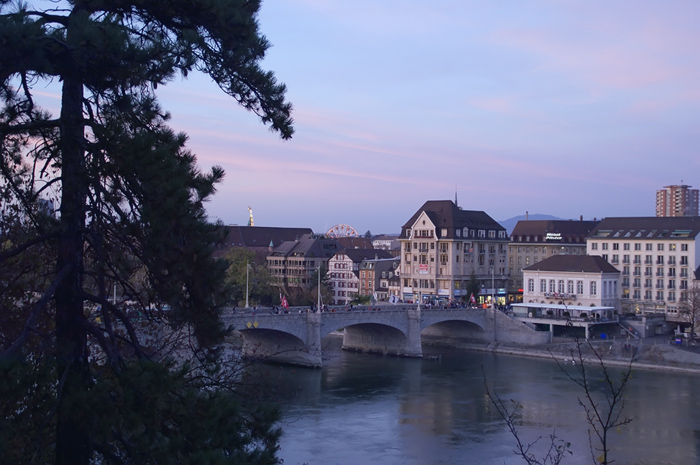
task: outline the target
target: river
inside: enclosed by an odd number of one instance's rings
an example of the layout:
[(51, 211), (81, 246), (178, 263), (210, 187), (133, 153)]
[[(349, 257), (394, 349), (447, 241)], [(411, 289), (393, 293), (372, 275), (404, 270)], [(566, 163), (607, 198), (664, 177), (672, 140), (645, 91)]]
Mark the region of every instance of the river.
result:
[[(540, 445), (545, 446), (549, 435), (555, 430), (557, 436), (571, 443), (572, 453), (562, 464), (592, 464), (584, 412), (577, 400), (581, 390), (550, 360), (424, 346), (425, 359), (414, 359), (378, 356), (341, 351), (339, 338), (328, 338), (324, 343), (324, 369), (312, 369), (266, 365), (266, 377), (277, 392), (283, 407), (281, 450), (279, 455), (286, 465), (374, 464), (379, 465), (446, 464), (521, 464), (526, 462), (514, 454), (515, 441), (486, 395), (482, 366), (491, 387), (504, 399), (513, 399), (521, 404), (518, 424), (522, 439), (529, 442), (541, 435)], [(632, 419), (631, 423), (610, 434), (611, 454), (618, 464), (651, 465), (700, 464), (700, 396), (698, 392), (700, 376), (652, 371), (635, 371), (626, 392), (624, 414)], [(616, 376), (622, 371), (611, 368)]]

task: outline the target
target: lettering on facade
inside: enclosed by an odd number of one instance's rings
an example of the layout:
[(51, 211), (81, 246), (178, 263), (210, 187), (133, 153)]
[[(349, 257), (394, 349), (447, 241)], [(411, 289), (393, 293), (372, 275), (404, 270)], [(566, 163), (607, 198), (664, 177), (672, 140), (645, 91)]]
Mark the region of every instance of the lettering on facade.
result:
[(546, 236), (546, 240), (550, 240), (561, 241), (562, 239), (561, 233), (547, 233)]
[(544, 295), (546, 298), (561, 299), (568, 299), (575, 300), (576, 298), (576, 294), (561, 293), (553, 292), (545, 292)]

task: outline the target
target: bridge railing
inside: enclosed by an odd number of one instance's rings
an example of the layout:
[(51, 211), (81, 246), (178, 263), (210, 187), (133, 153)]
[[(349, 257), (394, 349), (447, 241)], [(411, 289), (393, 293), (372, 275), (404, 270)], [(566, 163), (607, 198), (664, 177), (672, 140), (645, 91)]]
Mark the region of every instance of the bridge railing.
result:
[[(335, 305), (323, 306), (320, 312), (325, 313), (366, 312), (405, 312), (408, 310), (413, 310), (417, 308), (417, 304), (402, 304), (349, 305)], [(245, 308), (235, 307), (231, 307), (224, 310), (224, 315), (265, 315), (269, 314), (282, 315), (294, 315), (317, 312), (316, 306), (302, 306), (290, 307), (286, 309), (278, 306), (272, 307), (249, 307)], [(421, 305), (421, 310), (444, 311), (455, 311), (478, 310), (481, 309), (477, 307), (459, 306), (425, 306)]]

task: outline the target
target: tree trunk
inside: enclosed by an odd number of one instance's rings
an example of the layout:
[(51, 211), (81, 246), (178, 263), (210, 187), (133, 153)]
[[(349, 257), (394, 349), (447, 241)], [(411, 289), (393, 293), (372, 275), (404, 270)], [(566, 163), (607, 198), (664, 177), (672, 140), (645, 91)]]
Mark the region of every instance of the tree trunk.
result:
[[(59, 381), (56, 441), (56, 465), (88, 465), (90, 456), (89, 425), (83, 420), (87, 417), (82, 413), (90, 381), (87, 360), (87, 347), (82, 294), (85, 211), (87, 184), (85, 171), (84, 136), (84, 127), (82, 110), (83, 86), (78, 76), (65, 76), (63, 86), (59, 147), (61, 151), (62, 167), (62, 193), (60, 211), (60, 233), (57, 260), (57, 271), (68, 269), (68, 274), (60, 283), (55, 294), (56, 312), (56, 352)], [(68, 27), (68, 44), (71, 35)]]

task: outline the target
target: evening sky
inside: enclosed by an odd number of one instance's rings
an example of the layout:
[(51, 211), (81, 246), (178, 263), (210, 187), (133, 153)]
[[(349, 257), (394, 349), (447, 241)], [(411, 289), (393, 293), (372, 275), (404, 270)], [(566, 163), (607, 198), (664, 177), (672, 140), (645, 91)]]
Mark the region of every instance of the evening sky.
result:
[(681, 182), (699, 187), (698, 170), (700, 163), (700, 2), (696, 0), (536, 0), (532, 1), (412, 0), (266, 0), (259, 15), (260, 28), (272, 45), (262, 65), (288, 86), (288, 97), (294, 106), (295, 136), (285, 142), (222, 92), (207, 77), (193, 73), (157, 90), (163, 107), (173, 113), (172, 127), (190, 134), (189, 148), (197, 155), (203, 170), (217, 163), (228, 173), (207, 209), (211, 217), (229, 224), (247, 224), (250, 205), (257, 226), (309, 227), (320, 233), (339, 223), (349, 224), (359, 232), (395, 233), (426, 200), (458, 199), (462, 209), (483, 210), (498, 221), (529, 212), (574, 219), (613, 216), (654, 216), (655, 189)]

